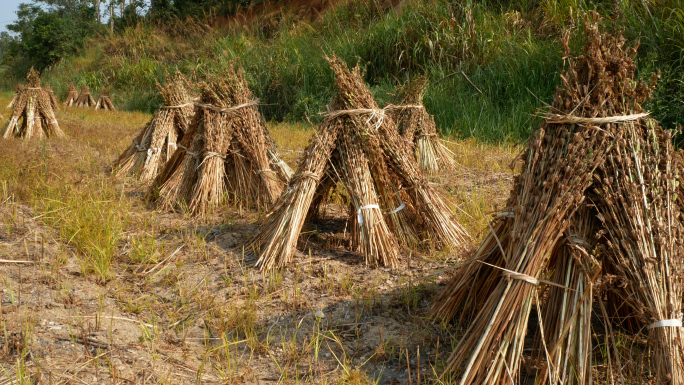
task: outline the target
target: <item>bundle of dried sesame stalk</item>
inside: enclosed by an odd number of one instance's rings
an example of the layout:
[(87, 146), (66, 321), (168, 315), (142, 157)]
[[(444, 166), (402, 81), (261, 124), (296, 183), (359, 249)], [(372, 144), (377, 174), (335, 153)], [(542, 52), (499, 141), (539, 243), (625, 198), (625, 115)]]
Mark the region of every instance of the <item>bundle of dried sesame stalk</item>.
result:
[(674, 166), (674, 153), (670, 133), (664, 131), (653, 119), (641, 119), (624, 125), (606, 164), (601, 170), (601, 185), (597, 204), (606, 232), (607, 257), (617, 276), (624, 296), (623, 300), (636, 312), (635, 316), (646, 327), (653, 352), (653, 362), (657, 383), (668, 384), (684, 384), (684, 333), (682, 326), (684, 283), (684, 262), (680, 205), (676, 203), (677, 195), (678, 171)]
[[(636, 48), (623, 48), (625, 39), (598, 33), (598, 14), (585, 17), (586, 42), (583, 55), (570, 62), (569, 68), (561, 75), (562, 83), (554, 98), (553, 108), (528, 144), (521, 174), (516, 177), (507, 210), (513, 217), (510, 227), (498, 221), (470, 263), (462, 267), (433, 306), (433, 314), (449, 321), (457, 309), (476, 310), (477, 315), (449, 359), (447, 372), (461, 371), (460, 384), (513, 384), (518, 379), (529, 314), (535, 301), (542, 316), (534, 352), (544, 363), (537, 382), (553, 384), (591, 384), (591, 313), (594, 284), (604, 265), (617, 274), (628, 302), (644, 324), (649, 326), (658, 383), (682, 384), (682, 332), (681, 325), (684, 264), (681, 254), (681, 222), (679, 206), (676, 202), (676, 175), (670, 137), (640, 107), (654, 86), (634, 80)], [(597, 242), (605, 252), (604, 260), (598, 261), (593, 253)], [(566, 35), (563, 40), (567, 58), (571, 58)], [(476, 265), (490, 263), (491, 269), (480, 271)], [(551, 273), (551, 281), (540, 279), (545, 272)], [(493, 238), (503, 251), (497, 255)], [(467, 293), (468, 286), (478, 288), (475, 293)], [(546, 294), (539, 296), (537, 288), (539, 284)], [(587, 196), (593, 205), (584, 204)]]
[(454, 154), (440, 142), (433, 116), (427, 112), (423, 104), (423, 96), (427, 81), (426, 76), (419, 76), (406, 84), (398, 90), (393, 103), (384, 108), (395, 122), (399, 133), (413, 148), (420, 167), (423, 172), (436, 172), (442, 170), (452, 170), (456, 164), (453, 158)]
[(430, 317), (447, 322), (451, 320), (459, 313), (457, 324), (460, 325), (471, 320), (481, 308), (501, 277), (501, 272), (497, 267), (503, 266), (505, 259), (504, 250), (508, 250), (508, 246), (511, 240), (512, 216), (505, 211), (495, 216), (491, 224), (493, 231), (489, 232), (474, 254), (456, 272), (445, 288), (433, 301), (430, 311)]
[(226, 197), (251, 206), (269, 205), (278, 198), (287, 179), (286, 167), (273, 167), (272, 160), (280, 161), (277, 149), (269, 135), (242, 72), (231, 68), (220, 77), (215, 76), (207, 83), (201, 84), (201, 97), (199, 103), (195, 103), (195, 117), (180, 143), (177, 150), (154, 181), (148, 194), (149, 199), (158, 200), (161, 206), (171, 208), (181, 202), (185, 202), (193, 214), (206, 215)]
[(92, 95), (88, 86), (84, 84), (75, 102), (76, 107), (94, 107), (96, 104), (96, 102)]
[(113, 169), (117, 176), (130, 175), (139, 173), (142, 180), (151, 180), (156, 177), (159, 172), (174, 153), (188, 128), (194, 113), (194, 104), (189, 90), (190, 86), (187, 80), (179, 71), (173, 76), (167, 75), (166, 86), (157, 85), (164, 100), (164, 105), (158, 110), (150, 121), (141, 131), (132, 143), (113, 165)]
[(537, 383), (579, 385), (592, 384), (592, 331), (591, 324), (594, 284), (600, 274), (601, 264), (592, 253), (598, 241), (595, 236), (599, 229), (595, 210), (583, 204), (574, 217), (571, 225), (557, 252), (551, 257), (549, 265), (554, 269), (550, 280), (554, 285), (549, 285), (544, 304), (537, 302), (537, 308), (541, 307), (541, 321), (542, 329), (538, 333), (533, 354), (545, 360), (542, 370), (537, 378)]
[(339, 92), (332, 105), (333, 111), (329, 112), (306, 150), (298, 171), (291, 180), (288, 190), (271, 210), (260, 232), (251, 242), (251, 248), (258, 257), (257, 265), (263, 270), (283, 266), (292, 260), (298, 237), (306, 219), (312, 216), (310, 210), (318, 208), (318, 204), (312, 204), (316, 196), (323, 198), (336, 181), (344, 187), (351, 199), (351, 206), (348, 214), (351, 227), (352, 247), (363, 254), (369, 266), (392, 266), (396, 264), (400, 245), (415, 247), (428, 240), (441, 246), (462, 245), (470, 239), (466, 232), (455, 220), (450, 210), (421, 174), (409, 147), (397, 132), (394, 123), (377, 105), (363, 81), (358, 67), (351, 71), (339, 58), (327, 58), (334, 73)]
[[(12, 114), (3, 132), (2, 137), (7, 138), (14, 136), (26, 138), (30, 138), (34, 136), (42, 137), (44, 135), (48, 137), (54, 136), (59, 137), (65, 136), (56, 119), (50, 100), (49, 94), (41, 88), (39, 75), (32, 67), (27, 76), (27, 83), (15, 102)], [(23, 118), (21, 124), (18, 121)]]
[(69, 86), (68, 91), (65, 102), (65, 106), (69, 107), (74, 105), (76, 102), (78, 98), (78, 93), (73, 83), (72, 82)]
[[(604, 132), (596, 127), (554, 122), (546, 119), (529, 141), (521, 174), (516, 177), (509, 204), (513, 217), (510, 234), (502, 233), (496, 234), (496, 238), (510, 237), (500, 271), (505, 278), (498, 281), (449, 359), (447, 370), (454, 371), (466, 364), (460, 384), (512, 384), (519, 370), (529, 316), (537, 290), (538, 280), (549, 262), (549, 257), (558, 246), (562, 236), (567, 230), (573, 216), (585, 197), (586, 190), (590, 187), (595, 169), (604, 162), (604, 155), (609, 147), (609, 142)], [(573, 84), (565, 84), (564, 88), (581, 89), (593, 89), (598, 79), (589, 72), (587, 77), (574, 80)], [(555, 112), (570, 115), (575, 112), (557, 96), (553, 105)], [(469, 278), (458, 273), (457, 278), (464, 279)], [(505, 226), (499, 226), (499, 230), (507, 230)]]
[(95, 106), (95, 110), (115, 111), (116, 109), (113, 105), (113, 104), (109, 96), (109, 94), (107, 89), (103, 88), (100, 92), (97, 102)]

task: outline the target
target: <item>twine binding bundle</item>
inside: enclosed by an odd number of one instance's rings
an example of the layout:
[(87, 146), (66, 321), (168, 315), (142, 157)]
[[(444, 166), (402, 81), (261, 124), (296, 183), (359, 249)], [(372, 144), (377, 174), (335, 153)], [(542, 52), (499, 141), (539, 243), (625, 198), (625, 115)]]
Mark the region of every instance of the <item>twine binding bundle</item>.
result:
[(94, 107), (96, 104), (95, 100), (92, 95), (88, 86), (84, 85), (81, 90), (78, 97), (75, 102), (76, 107)]
[(400, 135), (413, 147), (417, 160), (422, 171), (431, 173), (441, 170), (452, 170), (456, 164), (453, 158), (454, 154), (441, 142), (437, 133), (434, 117), (428, 113), (422, 104), (424, 91), (427, 83), (426, 76), (419, 76), (406, 84), (398, 91), (393, 104), (387, 105), (385, 109), (396, 123)]
[(164, 207), (170, 208), (175, 206), (181, 201), (185, 202), (193, 214), (206, 215), (225, 198), (251, 206), (266, 206), (276, 201), (289, 178), (289, 169), (280, 158), (275, 144), (270, 136), (242, 72), (232, 68), (220, 78), (215, 76), (209, 83), (202, 84), (202, 94), (199, 102), (195, 104), (195, 116), (188, 130), (178, 145), (178, 149), (153, 182), (148, 197)]
[[(462, 267), (433, 305), (432, 314), (447, 321), (459, 311), (472, 316), (472, 322), (449, 359), (446, 372), (461, 372), (460, 384), (512, 384), (519, 376), (529, 316), (535, 302), (540, 313), (539, 332), (532, 354), (543, 362), (537, 381), (550, 384), (591, 384), (591, 312), (593, 299), (601, 298), (593, 286), (608, 265), (617, 277), (623, 301), (629, 303), (644, 327), (655, 326), (648, 331), (657, 383), (683, 384), (682, 330), (674, 320), (681, 318), (684, 269), (679, 205), (675, 200), (676, 178), (670, 136), (642, 111), (641, 105), (650, 94), (653, 86), (634, 79), (636, 48), (623, 49), (624, 38), (599, 34), (597, 25), (598, 15), (585, 21), (586, 43), (583, 56), (571, 61), (569, 68), (561, 77), (563, 85), (555, 95), (553, 109), (529, 142), (524, 154), (522, 172), (516, 178), (505, 214), (497, 218), (484, 242), (469, 262)], [(553, 273), (549, 282), (538, 279), (545, 270)], [(571, 57), (565, 35), (566, 57)], [(505, 274), (502, 268), (518, 274)]]
[(148, 181), (154, 179), (179, 147), (179, 145), (188, 129), (194, 114), (194, 105), (189, 90), (190, 86), (186, 78), (178, 72), (173, 76), (167, 76), (165, 87), (157, 84), (166, 105), (162, 106), (134, 139), (129, 147), (112, 166), (117, 176), (140, 174), (140, 180)]
[(65, 136), (56, 119), (50, 100), (49, 94), (41, 88), (39, 75), (32, 67), (27, 76), (27, 83), (15, 102), (12, 114), (1, 136), (7, 138), (13, 136), (26, 138), (30, 138), (34, 136), (61, 137)]
[(413, 247), (430, 238), (439, 246), (464, 245), (469, 239), (468, 233), (455, 221), (450, 210), (422, 175), (410, 150), (397, 132), (394, 123), (377, 105), (363, 82), (358, 67), (351, 72), (342, 61), (334, 57), (328, 60), (335, 75), (339, 92), (332, 104), (333, 111), (327, 113), (301, 159), (297, 173), (293, 176), (287, 189), (272, 208), (258, 234), (250, 243), (250, 248), (258, 257), (257, 264), (262, 271), (283, 266), (292, 260), (299, 235), (307, 218), (312, 218), (336, 183), (344, 187), (351, 201), (348, 213), (352, 248), (362, 253), (370, 266), (394, 266), (397, 262), (400, 244)]
[(95, 110), (100, 110), (100, 109), (108, 111), (114, 111), (116, 110), (110, 98), (107, 90), (103, 88), (100, 92), (100, 94), (97, 102), (95, 106)]
[(77, 100), (79, 95), (73, 83), (72, 82), (69, 86), (65, 102), (65, 106), (69, 107), (74, 105), (75, 104)]

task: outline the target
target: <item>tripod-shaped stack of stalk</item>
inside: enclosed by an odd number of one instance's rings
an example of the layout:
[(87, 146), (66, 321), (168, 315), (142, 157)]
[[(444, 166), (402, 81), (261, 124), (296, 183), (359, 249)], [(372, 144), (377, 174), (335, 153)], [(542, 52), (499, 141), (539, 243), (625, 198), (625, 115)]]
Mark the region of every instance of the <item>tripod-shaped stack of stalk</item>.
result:
[[(9, 121), (5, 127), (2, 136), (6, 138), (13, 136), (28, 138), (35, 136), (52, 136), (63, 137), (64, 133), (60, 128), (53, 111), (48, 93), (43, 90), (40, 85), (40, 79), (37, 73), (32, 67), (27, 76), (27, 83), (14, 105), (13, 111)], [(18, 119), (22, 119), (21, 124)]]
[(150, 199), (157, 200), (162, 207), (173, 207), (183, 201), (193, 214), (206, 215), (225, 198), (252, 206), (269, 205), (276, 201), (289, 179), (289, 168), (280, 158), (276, 147), (270, 136), (242, 72), (231, 67), (222, 77), (215, 76), (207, 83), (202, 84), (200, 102), (195, 104), (195, 115), (191, 125), (181, 141), (177, 150), (155, 180), (148, 195)]
[(150, 180), (154, 179), (174, 153), (183, 137), (187, 131), (194, 113), (194, 105), (187, 80), (182, 74), (178, 73), (174, 76), (167, 76), (166, 86), (157, 85), (165, 103), (140, 132), (129, 147), (114, 164), (113, 168), (118, 176), (138, 174), (142, 180)]
[(75, 103), (76, 107), (94, 107), (96, 104), (95, 100), (92, 95), (88, 86), (84, 85), (82, 88), (80, 93)]
[(100, 94), (97, 102), (95, 106), (95, 110), (100, 110), (100, 109), (108, 111), (114, 111), (116, 110), (110, 98), (107, 90), (103, 88), (100, 92)]
[(440, 142), (433, 116), (427, 112), (423, 104), (423, 96), (427, 81), (426, 77), (420, 76), (409, 82), (399, 89), (393, 104), (387, 105), (385, 109), (395, 121), (400, 135), (412, 146), (420, 167), (422, 171), (431, 173), (441, 170), (450, 170), (455, 167), (454, 154)]
[[(682, 384), (684, 380), (681, 322), (684, 266), (679, 206), (676, 202), (676, 173), (670, 136), (643, 112), (641, 105), (650, 94), (652, 86), (634, 80), (636, 48), (623, 49), (624, 38), (599, 34), (596, 19), (585, 21), (586, 43), (583, 56), (570, 61), (570, 67), (561, 77), (563, 84), (555, 95), (553, 108), (528, 144), (523, 160), (522, 173), (517, 176), (507, 209), (492, 227), (492, 231), (470, 262), (461, 269), (433, 305), (433, 314), (447, 321), (460, 310), (475, 317), (448, 361), (447, 372), (461, 371), (460, 384), (512, 384), (518, 379), (530, 311), (536, 302), (541, 321), (534, 355), (545, 361), (537, 381), (552, 384), (591, 384), (591, 302), (595, 297), (593, 286), (606, 263), (615, 274), (625, 301), (637, 312), (636, 317), (648, 328), (653, 355), (653, 363), (658, 383)], [(550, 282), (539, 278), (543, 271), (552, 271)], [(567, 57), (571, 57), (566, 37), (564, 41)]]
[(68, 91), (65, 102), (65, 106), (69, 107), (75, 105), (79, 95), (73, 83), (72, 82), (69, 86)]
[(397, 131), (394, 122), (379, 108), (365, 85), (357, 68), (351, 72), (341, 60), (334, 58), (328, 60), (335, 75), (339, 92), (332, 105), (333, 111), (329, 113), (318, 128), (301, 161), (297, 172), (293, 177), (287, 190), (270, 212), (258, 235), (251, 242), (250, 249), (258, 255), (257, 265), (263, 270), (283, 266), (291, 261), (298, 238), (306, 219), (312, 216), (310, 210), (317, 208), (316, 197), (326, 196), (337, 181), (344, 187), (351, 200), (348, 214), (352, 237), (352, 247), (363, 254), (369, 266), (395, 266), (398, 260), (400, 244), (415, 247), (428, 240), (439, 246), (463, 245), (468, 242), (469, 235), (456, 221), (451, 211), (421, 173), (411, 150)]

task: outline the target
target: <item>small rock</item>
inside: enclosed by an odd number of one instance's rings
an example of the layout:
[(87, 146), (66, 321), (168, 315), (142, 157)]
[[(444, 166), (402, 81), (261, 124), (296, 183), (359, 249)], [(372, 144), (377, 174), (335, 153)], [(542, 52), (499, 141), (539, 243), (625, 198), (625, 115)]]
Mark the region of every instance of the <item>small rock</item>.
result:
[(317, 310), (313, 312), (314, 316), (318, 319), (322, 319), (325, 315), (323, 311), (321, 310)]

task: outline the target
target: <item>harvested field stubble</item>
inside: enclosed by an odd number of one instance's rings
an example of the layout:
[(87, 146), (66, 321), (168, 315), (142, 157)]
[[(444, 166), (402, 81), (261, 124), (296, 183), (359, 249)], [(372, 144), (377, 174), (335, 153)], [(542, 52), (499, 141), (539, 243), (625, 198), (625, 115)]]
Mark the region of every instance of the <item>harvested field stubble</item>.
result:
[[(252, 237), (257, 214), (241, 211), (239, 207), (223, 205), (201, 221), (180, 213), (158, 212), (140, 203), (146, 182), (108, 177), (105, 171), (152, 116), (120, 111), (103, 114), (93, 110), (65, 109), (56, 115), (70, 141), (15, 141), (0, 139), (0, 265), (0, 382), (60, 384), (82, 383), (195, 384), (199, 382), (274, 384), (280, 382), (323, 384), (408, 382), (407, 354), (414, 385), (419, 372), (421, 384), (434, 382), (453, 341), (448, 329), (432, 324), (422, 316), (440, 278), (433, 273), (449, 267), (443, 262), (458, 255), (415, 255), (396, 268), (367, 270), (361, 257), (330, 245), (325, 230), (303, 234), (308, 255), (284, 269), (260, 273), (234, 249)], [(455, 174), (443, 174), (437, 187), (445, 194), (456, 184), (465, 190), (493, 186), (470, 197), (482, 201), (500, 200), (509, 187), (492, 184), (512, 158), (511, 149), (458, 141), (453, 148), (469, 168)], [(311, 126), (269, 125), (269, 130), (288, 162), (301, 153), (313, 132)], [(346, 219), (346, 213), (330, 209), (325, 218)], [(94, 256), (110, 257), (100, 260), (108, 270), (96, 268)], [(452, 201), (470, 210), (460, 196)], [(29, 261), (33, 264), (9, 263), (5, 260)], [(482, 162), (483, 154), (498, 162)], [(477, 223), (474, 228), (486, 227), (486, 223)]]

